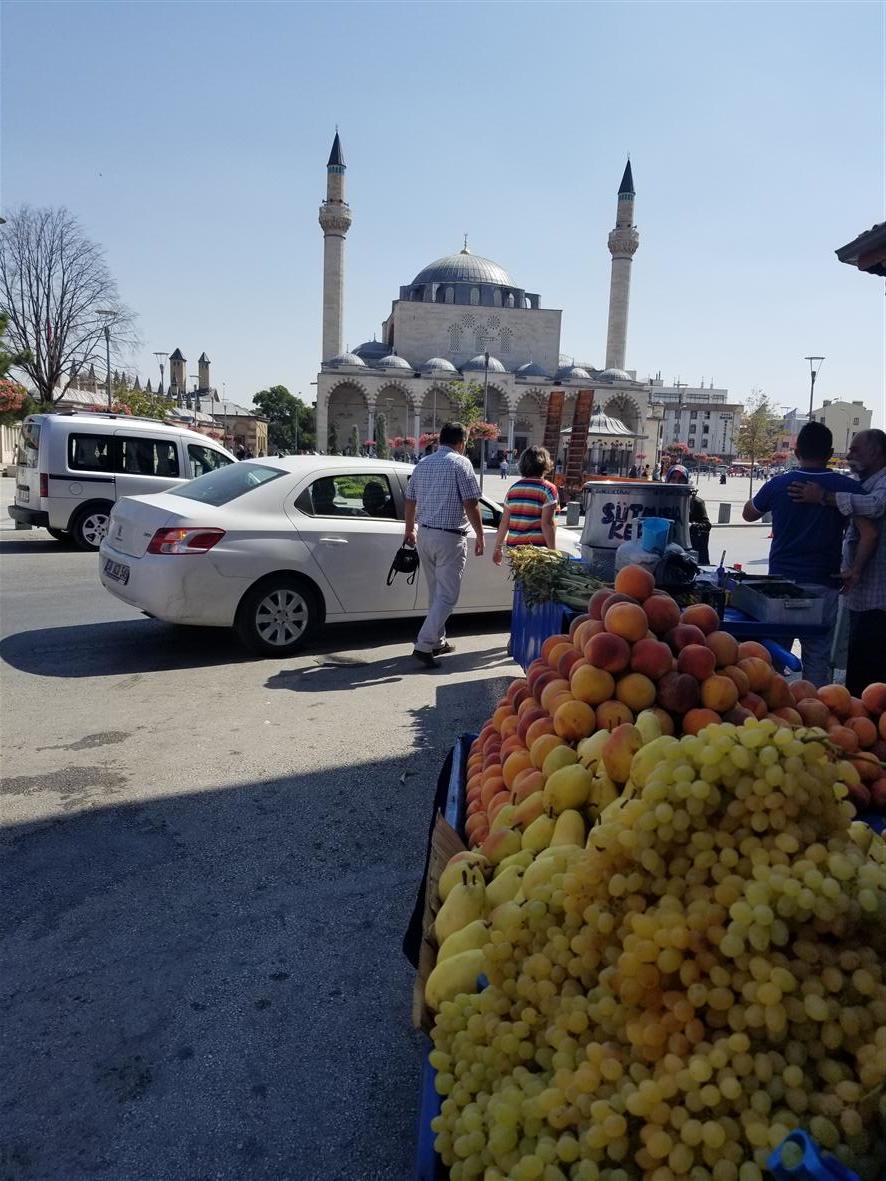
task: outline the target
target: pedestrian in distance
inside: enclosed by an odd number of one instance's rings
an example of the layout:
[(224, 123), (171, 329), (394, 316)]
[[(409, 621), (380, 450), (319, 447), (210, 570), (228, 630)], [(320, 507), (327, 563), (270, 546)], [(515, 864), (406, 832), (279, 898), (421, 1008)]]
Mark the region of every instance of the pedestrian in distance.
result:
[(532, 446), (523, 451), (519, 463), (520, 479), (507, 492), (502, 516), (495, 541), (493, 562), (499, 566), (503, 559), (504, 547), (527, 545), (556, 549), (556, 530), (555, 515), (559, 501), (557, 487), (545, 478), (551, 473), (552, 465), (550, 454), (545, 448)]
[(426, 668), (440, 667), (438, 656), (454, 651), (454, 646), (446, 640), (446, 623), (457, 603), (467, 558), (467, 525), (469, 521), (475, 535), (474, 551), (477, 558), (484, 554), (484, 538), (479, 506), (480, 490), (471, 464), (465, 455), (467, 431), (461, 422), (446, 422), (440, 430), (438, 449), (418, 463), (409, 479), (406, 491), (404, 544), (417, 546), (421, 568), (428, 587), (428, 613), (418, 634), (413, 655)]
[(640, 478), (644, 480), (650, 480), (651, 476), (651, 472), (650, 465), (646, 464), (642, 472)]
[[(689, 506), (689, 523), (690, 545), (697, 552), (699, 564), (709, 566), (709, 536), (712, 525), (707, 513), (705, 501), (699, 496), (697, 489), (692, 487)], [(668, 471), (666, 483), (689, 484), (688, 472), (684, 465), (675, 464)]]
[[(849, 645), (845, 684), (852, 695), (857, 697), (870, 683), (886, 680), (886, 532), (882, 527), (886, 511), (886, 433), (876, 428), (856, 433), (849, 448), (847, 460), (862, 482), (849, 489), (833, 489), (807, 480), (794, 478), (805, 474), (795, 470), (789, 474), (793, 481), (788, 486), (788, 494), (798, 506), (833, 506), (844, 520), (853, 518), (844, 537), (842, 578), (846, 604), (849, 611)], [(865, 557), (865, 538), (858, 528), (859, 521), (874, 527), (875, 547), (868, 561)]]
[(500, 475), (501, 479), (506, 480), (509, 475), (509, 466), (507, 458), (503, 457), (500, 462), (499, 469), (500, 467)]
[(638, 468), (636, 464), (632, 464), (629, 470), (628, 475), (629, 478), (637, 478), (638, 474)]
[(812, 483), (828, 494), (858, 493), (861, 489), (857, 481), (828, 469), (828, 463), (833, 453), (832, 433), (824, 424), (812, 421), (804, 426), (798, 436), (795, 451), (799, 467), (768, 480), (744, 506), (743, 519), (749, 522), (758, 521), (766, 512), (771, 512), (773, 537), (769, 558), (769, 574), (792, 579), (812, 594), (823, 598), (823, 622), (828, 625), (826, 634), (801, 639), (802, 677), (818, 687), (833, 679), (830, 658), (838, 609), (840, 580), (846, 585), (857, 582), (877, 543), (877, 530), (871, 521), (860, 516), (853, 516), (860, 538), (852, 559), (852, 565), (841, 573), (842, 565), (841, 555), (846, 518), (838, 508), (824, 503), (801, 503), (790, 492), (790, 485)]

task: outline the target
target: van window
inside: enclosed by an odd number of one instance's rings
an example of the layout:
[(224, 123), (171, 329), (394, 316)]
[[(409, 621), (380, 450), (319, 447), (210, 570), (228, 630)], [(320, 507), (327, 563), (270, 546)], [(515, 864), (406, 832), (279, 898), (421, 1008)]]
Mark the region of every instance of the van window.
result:
[(113, 456), (113, 436), (107, 435), (75, 434), (69, 435), (68, 454), (68, 465), (70, 469), (80, 471), (101, 471), (110, 472), (114, 471)]
[(220, 506), (227, 503), (267, 482), (274, 480), (286, 474), (283, 470), (253, 463), (232, 463), (225, 467), (212, 471), (170, 491), (169, 495), (174, 495), (211, 505)]
[(26, 468), (36, 468), (38, 464), (38, 447), (41, 426), (39, 422), (24, 422), (21, 427), (18, 444), (17, 464)]
[(179, 460), (177, 442), (172, 439), (153, 439), (147, 436), (117, 436), (119, 452), (115, 469), (128, 474), (174, 478), (179, 477)]
[(198, 477), (210, 472), (227, 466), (233, 461), (219, 450), (207, 446), (188, 443), (188, 450), (189, 464), (192, 477)]

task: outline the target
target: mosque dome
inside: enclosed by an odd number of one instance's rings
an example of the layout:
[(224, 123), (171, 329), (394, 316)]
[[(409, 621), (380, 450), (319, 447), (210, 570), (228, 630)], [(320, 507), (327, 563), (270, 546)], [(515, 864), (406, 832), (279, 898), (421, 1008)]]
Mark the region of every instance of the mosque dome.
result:
[(631, 381), (633, 380), (628, 372), (619, 368), (611, 367), (602, 371), (601, 376), (607, 378), (614, 380), (620, 380)]
[(363, 343), (353, 350), (356, 355), (366, 361), (372, 360), (376, 360), (387, 355), (388, 351), (388, 346), (383, 342), (374, 339)]
[(591, 380), (591, 375), (585, 368), (573, 365), (568, 365), (558, 369), (556, 376), (556, 380), (560, 381), (579, 380)]
[(487, 284), (516, 289), (518, 286), (506, 270), (495, 262), (481, 256), (473, 254), (465, 247), (461, 252), (435, 260), (418, 273), (412, 283), (413, 287), (434, 283), (462, 283)]
[(449, 361), (444, 358), (438, 357), (430, 357), (421, 367), (421, 372), (452, 373), (457, 373), (456, 367)]
[(539, 365), (533, 362), (527, 362), (517, 368), (515, 375), (519, 378), (549, 378), (550, 375), (543, 370)]
[(365, 367), (365, 362), (354, 352), (347, 351), (331, 358), (325, 365), (332, 367), (343, 367), (348, 366)]
[[(461, 368), (463, 372), (474, 371), (484, 371), (486, 368), (486, 360), (484, 354), (479, 354), (464, 363)], [(507, 372), (504, 365), (494, 356), (490, 355), (488, 361), (488, 372), (503, 373)]]
[(388, 369), (397, 369), (413, 371), (413, 367), (404, 358), (394, 354), (390, 354), (372, 362), (373, 367)]

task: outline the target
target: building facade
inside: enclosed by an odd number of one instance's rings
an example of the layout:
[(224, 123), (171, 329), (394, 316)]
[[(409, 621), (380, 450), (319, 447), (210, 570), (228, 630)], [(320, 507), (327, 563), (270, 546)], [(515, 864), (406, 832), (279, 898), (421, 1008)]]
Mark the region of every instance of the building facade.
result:
[(824, 398), (822, 405), (813, 409), (813, 420), (825, 424), (831, 431), (835, 456), (845, 459), (854, 435), (871, 427), (872, 413), (860, 400), (847, 401), (839, 399), (829, 400)]
[(740, 404), (728, 402), (728, 390), (710, 385), (690, 386), (677, 382), (667, 387), (659, 375), (649, 381), (651, 402), (660, 416), (662, 449), (676, 442), (685, 444), (693, 454), (715, 455), (727, 460), (735, 457), (738, 431), (741, 424), (743, 408)]
[[(577, 392), (594, 389), (596, 408), (625, 425), (639, 456), (652, 463), (658, 427), (651, 419), (647, 385), (620, 364), (597, 368), (560, 355), (562, 310), (544, 307), (541, 297), (500, 264), (471, 252), (466, 242), (459, 252), (439, 258), (418, 271), (410, 283), (402, 285), (377, 336), (348, 351), (341, 350), (344, 291), (344, 239), (352, 219), (345, 197), (346, 164), (337, 131), (327, 167), (327, 193), (319, 218), (324, 235), (322, 364), (317, 379), (317, 441), (322, 450), (341, 450), (348, 445), (356, 426), (361, 444), (375, 438), (377, 416), (384, 412), (386, 435), (419, 440), (457, 413), (448, 393), (454, 383), (466, 381), (488, 384), (485, 419), (498, 425), (499, 435), (487, 450), (518, 450), (542, 441), (550, 393), (560, 389), (565, 395), (563, 426), (571, 424)], [(630, 163), (619, 187), (615, 229), (608, 240), (612, 258), (611, 305), (607, 333), (607, 355), (625, 361), (631, 259), (640, 241), (633, 219), (634, 196)]]

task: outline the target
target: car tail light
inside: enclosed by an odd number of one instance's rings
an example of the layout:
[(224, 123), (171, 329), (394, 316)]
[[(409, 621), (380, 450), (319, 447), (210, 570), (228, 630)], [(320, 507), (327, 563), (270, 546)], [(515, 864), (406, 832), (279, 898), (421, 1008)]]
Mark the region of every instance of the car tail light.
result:
[(162, 528), (155, 532), (147, 548), (147, 552), (151, 554), (203, 554), (213, 548), (225, 535), (225, 531), (217, 528), (195, 528)]
[(41, 498), (45, 498), (49, 496), (48, 489), (48, 474), (42, 472), (39, 477), (39, 494)]

